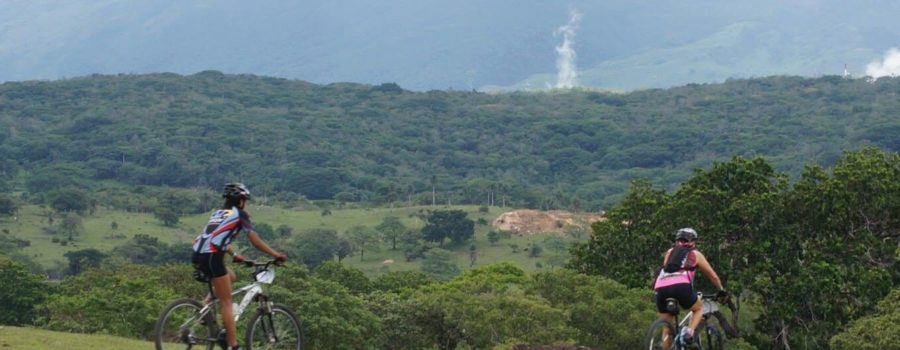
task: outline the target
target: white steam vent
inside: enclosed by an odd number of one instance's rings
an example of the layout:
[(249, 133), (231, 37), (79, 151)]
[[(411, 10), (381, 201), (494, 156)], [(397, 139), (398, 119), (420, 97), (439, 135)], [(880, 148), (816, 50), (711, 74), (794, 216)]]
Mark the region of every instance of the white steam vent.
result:
[(565, 25), (558, 28), (553, 35), (563, 35), (563, 43), (556, 47), (557, 57), (556, 63), (558, 71), (557, 76), (556, 88), (572, 88), (578, 85), (577, 77), (576, 58), (576, 53), (574, 49), (574, 40), (577, 28), (582, 16), (577, 10), (573, 10), (570, 15), (569, 22)]
[(874, 61), (867, 65), (866, 74), (867, 75), (875, 79), (886, 76), (891, 76), (891, 77), (900, 75), (900, 51), (896, 48), (892, 48), (886, 52), (883, 61)]

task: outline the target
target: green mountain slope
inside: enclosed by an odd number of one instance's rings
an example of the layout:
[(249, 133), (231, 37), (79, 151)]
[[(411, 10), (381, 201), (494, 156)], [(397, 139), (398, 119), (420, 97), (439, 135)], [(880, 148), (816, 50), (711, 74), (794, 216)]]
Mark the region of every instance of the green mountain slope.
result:
[(765, 155), (778, 167), (795, 175), (808, 163), (830, 164), (842, 151), (870, 144), (897, 151), (900, 79), (882, 79), (875, 83), (831, 77), (815, 79), (777, 77), (620, 94), (587, 91), (499, 94), (436, 91), (417, 93), (402, 90), (392, 84), (374, 86), (351, 84), (320, 85), (273, 78), (206, 72), (190, 76), (169, 75), (99, 76), (50, 82), (7, 83), (0, 86), (0, 167), (15, 189), (37, 195), (70, 186), (95, 187), (98, 181), (136, 185), (217, 188), (226, 181), (238, 179), (249, 183), (261, 194), (383, 204), (399, 201), (430, 205), (434, 188), (437, 203), (488, 204), (491, 200), (518, 207), (602, 209), (618, 201), (630, 181), (643, 176), (670, 188), (686, 178), (693, 170), (736, 155)]

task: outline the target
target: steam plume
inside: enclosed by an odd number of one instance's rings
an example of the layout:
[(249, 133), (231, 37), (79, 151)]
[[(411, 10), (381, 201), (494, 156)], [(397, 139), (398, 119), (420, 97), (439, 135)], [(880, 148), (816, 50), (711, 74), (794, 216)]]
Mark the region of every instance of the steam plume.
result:
[(874, 61), (867, 65), (866, 71), (866, 75), (870, 76), (875, 79), (886, 76), (895, 76), (900, 75), (900, 51), (896, 48), (892, 48), (886, 52), (883, 61)]
[(572, 10), (569, 21), (566, 25), (560, 27), (555, 31), (554, 35), (563, 34), (563, 42), (560, 46), (556, 46), (557, 57), (556, 64), (558, 70), (556, 88), (571, 88), (578, 85), (577, 78), (577, 70), (575, 62), (576, 58), (576, 53), (574, 49), (574, 42), (575, 32), (582, 16), (577, 10)]

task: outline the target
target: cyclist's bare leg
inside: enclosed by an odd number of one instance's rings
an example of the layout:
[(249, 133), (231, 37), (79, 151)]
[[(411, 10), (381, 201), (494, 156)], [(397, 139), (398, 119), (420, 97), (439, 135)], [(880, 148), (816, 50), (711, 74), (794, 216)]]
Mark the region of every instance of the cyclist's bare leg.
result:
[[(226, 269), (233, 285), (236, 280), (237, 280), (236, 275), (233, 270), (229, 269), (231, 268), (226, 267)], [(207, 304), (212, 300), (212, 296), (211, 294), (207, 294), (205, 298), (203, 304)], [(214, 293), (215, 291), (215, 287), (213, 284), (212, 289)]]
[(214, 291), (219, 301), (224, 326), (226, 330), (226, 335), (229, 346), (233, 347), (237, 346), (236, 331), (236, 327), (234, 319), (232, 304), (232, 298), (231, 294), (232, 290), (232, 282), (235, 274), (229, 270), (229, 274), (214, 278), (212, 282)]
[(692, 331), (696, 331), (697, 328), (702, 320), (702, 316), (703, 304), (701, 298), (697, 298), (697, 300), (693, 306), (691, 306), (691, 310), (692, 314), (689, 326)]
[[(666, 336), (661, 348), (665, 349), (669, 349), (672, 343), (674, 337), (669, 333), (669, 329), (667, 327), (663, 327), (663, 332)], [(674, 324), (674, 316), (668, 313), (659, 313), (659, 319), (662, 319)]]

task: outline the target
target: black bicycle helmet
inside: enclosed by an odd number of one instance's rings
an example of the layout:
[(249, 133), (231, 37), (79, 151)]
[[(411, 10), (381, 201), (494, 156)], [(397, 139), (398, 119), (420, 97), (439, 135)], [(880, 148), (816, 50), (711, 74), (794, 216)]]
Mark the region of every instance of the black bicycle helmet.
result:
[(676, 231), (676, 240), (691, 242), (695, 241), (698, 237), (697, 232), (692, 228), (683, 228)]
[(251, 196), (250, 192), (243, 183), (229, 183), (225, 185), (222, 197), (227, 198), (245, 199), (249, 200)]

